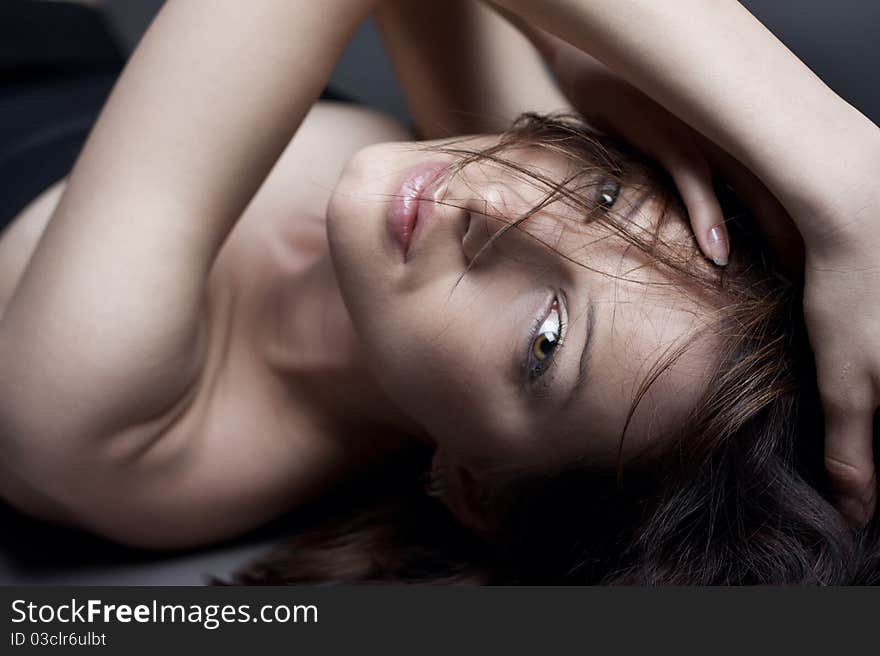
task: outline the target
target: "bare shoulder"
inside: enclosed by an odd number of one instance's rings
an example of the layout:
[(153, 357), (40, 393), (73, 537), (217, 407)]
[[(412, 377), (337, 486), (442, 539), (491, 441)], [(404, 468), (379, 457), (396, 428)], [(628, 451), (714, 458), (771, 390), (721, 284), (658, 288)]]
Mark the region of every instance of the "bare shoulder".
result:
[[(236, 293), (234, 282), (245, 279), (257, 289), (264, 276), (273, 276), (273, 263), (266, 255), (266, 240), (277, 240), (278, 231), (285, 230), (289, 239), (308, 240), (315, 229), (297, 218), (322, 215), (330, 192), (349, 158), (360, 148), (377, 142), (412, 139), (404, 126), (376, 111), (342, 103), (319, 103), (310, 113), (233, 230), (214, 264), (205, 311), (208, 344), (197, 382), (172, 408), (146, 423), (131, 426), (111, 436), (114, 444), (93, 462), (43, 463), (29, 467), (27, 475), (6, 471), (0, 495), (20, 510), (47, 520), (77, 525), (123, 543), (157, 549), (198, 546), (240, 534), (316, 497), (350, 468), (353, 461), (319, 420), (304, 410), (248, 357), (247, 334), (235, 319), (248, 314), (241, 304), (254, 296)], [(9, 300), (65, 188), (62, 180), (32, 202), (0, 237), (0, 309)], [(69, 503), (63, 489), (77, 489), (81, 497)], [(87, 487), (75, 481), (90, 480)]]

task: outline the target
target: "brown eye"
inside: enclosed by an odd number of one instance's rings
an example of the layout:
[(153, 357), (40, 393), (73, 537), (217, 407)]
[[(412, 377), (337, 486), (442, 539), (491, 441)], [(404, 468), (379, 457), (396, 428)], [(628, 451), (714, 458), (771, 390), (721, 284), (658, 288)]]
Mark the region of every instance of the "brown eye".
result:
[(542, 375), (551, 362), (557, 348), (561, 343), (563, 328), (558, 301), (554, 301), (549, 313), (539, 326), (532, 339), (527, 370), (529, 380), (533, 381)]
[(598, 191), (598, 201), (601, 206), (607, 210), (612, 208), (618, 198), (620, 187), (618, 183), (614, 181), (605, 181), (600, 187)]
[(537, 360), (542, 361), (551, 355), (558, 343), (558, 335), (551, 332), (550, 332), (539, 335), (536, 339), (533, 345), (533, 354)]

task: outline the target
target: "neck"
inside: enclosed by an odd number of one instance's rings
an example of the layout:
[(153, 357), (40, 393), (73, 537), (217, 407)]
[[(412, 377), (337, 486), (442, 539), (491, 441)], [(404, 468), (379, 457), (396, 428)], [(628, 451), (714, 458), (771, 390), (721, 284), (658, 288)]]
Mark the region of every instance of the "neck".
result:
[(378, 440), (377, 447), (399, 447), (417, 441), (426, 441), (423, 431), (385, 395), (367, 364), (365, 345), (357, 335), (341, 295), (329, 255), (325, 255), (307, 269), (288, 276), (280, 276), (269, 291), (264, 316), (268, 317), (265, 334), (260, 337), (262, 354), (270, 369), (293, 388), (301, 392), (313, 409), (327, 418), (327, 424), (367, 439)]

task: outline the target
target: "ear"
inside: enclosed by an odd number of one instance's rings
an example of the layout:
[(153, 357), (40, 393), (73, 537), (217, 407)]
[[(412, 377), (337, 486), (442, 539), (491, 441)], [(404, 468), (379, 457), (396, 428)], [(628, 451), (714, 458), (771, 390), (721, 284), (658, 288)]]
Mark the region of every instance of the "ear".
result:
[(436, 495), (442, 501), (457, 520), (478, 535), (485, 536), (491, 531), (486, 501), (486, 491), (473, 471), (458, 462), (442, 447), (438, 447), (432, 460), (431, 471), (434, 478), (440, 481), (440, 488)]

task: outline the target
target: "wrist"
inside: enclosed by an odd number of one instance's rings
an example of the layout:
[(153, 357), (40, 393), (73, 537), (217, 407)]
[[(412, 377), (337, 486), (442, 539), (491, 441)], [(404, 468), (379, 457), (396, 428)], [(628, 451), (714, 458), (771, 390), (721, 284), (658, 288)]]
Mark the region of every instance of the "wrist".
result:
[(825, 147), (821, 155), (814, 156), (811, 164), (805, 168), (804, 184), (797, 199), (791, 202), (799, 204), (798, 214), (793, 214), (809, 250), (816, 255), (837, 255), (841, 252), (868, 249), (876, 253), (880, 245), (880, 189), (876, 182), (880, 174), (880, 129), (856, 110), (850, 107), (853, 118), (844, 129), (835, 131), (830, 137), (819, 142)]

